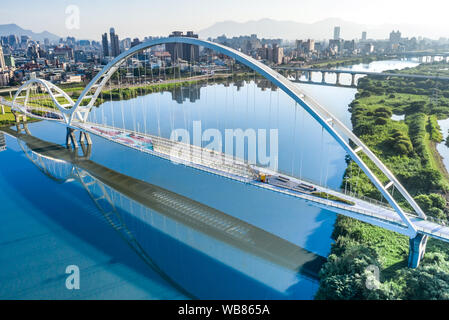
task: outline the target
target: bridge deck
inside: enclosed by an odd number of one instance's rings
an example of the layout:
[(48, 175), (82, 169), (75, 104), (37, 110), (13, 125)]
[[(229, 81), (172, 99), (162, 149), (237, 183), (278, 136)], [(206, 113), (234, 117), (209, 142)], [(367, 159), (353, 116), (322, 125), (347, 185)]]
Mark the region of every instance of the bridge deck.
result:
[[(243, 160), (235, 159), (222, 153), (213, 152), (213, 157), (204, 156), (212, 152), (204, 148), (174, 142), (168, 139), (140, 133), (137, 135), (153, 140), (153, 148), (131, 137), (133, 132), (129, 130), (115, 129), (111, 127), (89, 123), (75, 123), (74, 127), (93, 134), (121, 144), (167, 160), (178, 162), (197, 169), (256, 186), (265, 189), (310, 201), (315, 205), (328, 210), (351, 217), (407, 235), (407, 227), (395, 211), (386, 204), (359, 198), (302, 180), (288, 176), (289, 184), (281, 181), (267, 183), (260, 182), (256, 177), (256, 171), (264, 172), (276, 177), (279, 173), (246, 164)], [(449, 242), (449, 227), (408, 214), (413, 223), (419, 232)], [(354, 203), (353, 205), (312, 195), (310, 192), (295, 190), (291, 187), (303, 183), (316, 187), (316, 192), (323, 192)], [(180, 144), (189, 151), (178, 158), (172, 151), (174, 147), (179, 148)], [(118, 131), (117, 137), (113, 138), (110, 134), (104, 133), (112, 130)]]

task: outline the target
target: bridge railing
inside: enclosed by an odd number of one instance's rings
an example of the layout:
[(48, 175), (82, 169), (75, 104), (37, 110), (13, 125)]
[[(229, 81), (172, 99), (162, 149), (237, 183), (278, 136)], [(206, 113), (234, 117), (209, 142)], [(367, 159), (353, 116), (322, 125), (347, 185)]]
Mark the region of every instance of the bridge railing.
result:
[[(393, 208), (387, 203), (361, 195), (354, 192), (348, 192), (348, 190), (337, 188), (332, 188), (324, 186), (321, 186), (322, 188), (330, 190), (345, 196), (347, 197), (356, 198), (376, 206), (381, 207), (388, 210), (393, 211)], [(196, 159), (198, 155), (194, 153), (188, 153), (193, 158), (190, 158), (193, 162), (205, 165), (212, 164), (210, 163), (203, 163), (204, 159), (201, 157)], [(319, 186), (319, 183), (306, 178), (300, 178), (300, 180)], [(236, 164), (248, 164), (248, 162), (242, 159), (229, 158), (234, 161), (237, 160)], [(127, 129), (121, 128), (119, 129), (123, 131), (135, 133), (135, 134), (146, 135), (146, 134)], [(204, 148), (196, 146), (191, 145), (190, 147), (196, 150), (196, 151), (205, 149)], [(102, 124), (102, 126), (112, 129), (118, 129), (120, 128), (115, 128), (109, 125)], [(411, 212), (403, 211), (412, 216), (416, 216), (416, 214)], [(251, 178), (248, 176), (243, 177), (246, 179)], [(143, 147), (138, 147), (139, 149), (144, 150)], [(278, 172), (281, 174), (285, 174), (287, 173)], [(218, 170), (221, 168), (216, 168), (214, 169)], [(199, 159), (201, 161), (194, 161)], [(94, 122), (89, 124), (95, 124)], [(330, 203), (335, 203), (333, 202), (327, 202)], [(369, 210), (365, 212), (370, 212)], [(377, 217), (379, 216), (373, 215)], [(394, 219), (391, 221), (395, 221)], [(212, 171), (215, 172), (215, 170)]]
[(427, 219), (426, 220), (433, 222), (434, 222), (443, 226), (445, 226), (449, 225), (449, 222), (447, 220), (443, 220), (438, 218), (427, 215)]
[[(394, 210), (390, 205), (388, 202), (383, 202), (376, 199), (371, 198), (342, 188), (333, 188), (329, 186), (321, 186), (321, 187), (338, 193), (345, 196), (358, 199), (383, 208), (385, 209), (394, 211)], [(320, 186), (320, 184), (315, 181), (312, 180), (307, 178), (301, 177), (300, 180), (310, 183), (314, 185)], [(409, 210), (404, 210), (403, 208), (403, 212), (410, 216), (412, 216), (416, 217), (418, 215), (414, 212)], [(288, 173), (284, 172), (279, 172), (280, 174), (284, 174), (288, 175)]]
[(264, 184), (262, 187), (275, 190), (282, 193), (293, 195), (314, 202), (322, 204), (326, 206), (340, 209), (344, 211), (349, 211), (357, 213), (374, 218), (380, 221), (387, 221), (398, 226), (403, 228), (407, 228), (405, 224), (403, 224), (399, 216), (396, 219), (390, 216), (384, 215), (378, 212), (375, 212), (358, 207), (342, 204), (336, 201), (301, 193), (301, 194), (294, 193), (287, 189), (281, 189), (275, 186), (267, 184)]

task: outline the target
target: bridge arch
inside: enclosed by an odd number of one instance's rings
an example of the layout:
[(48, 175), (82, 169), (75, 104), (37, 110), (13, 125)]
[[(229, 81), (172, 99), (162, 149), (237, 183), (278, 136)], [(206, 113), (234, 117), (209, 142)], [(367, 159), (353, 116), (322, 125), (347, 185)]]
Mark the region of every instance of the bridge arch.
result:
[[(57, 86), (50, 82), (43, 79), (36, 78), (32, 78), (20, 87), (17, 91), (13, 98), (12, 103), (12, 110), (18, 110), (26, 115), (36, 118), (41, 118), (47, 120), (50, 118), (40, 116), (32, 113), (27, 109), (27, 105), (29, 101), (29, 92), (32, 87), (36, 84), (44, 88), (57, 108), (60, 112), (65, 122), (68, 123), (72, 112), (71, 108), (76, 104), (67, 93), (63, 90)], [(24, 100), (23, 105), (16, 102), (21, 98), (20, 94), (25, 90), (25, 96), (23, 96)], [(58, 97), (62, 97), (66, 100), (67, 104), (61, 104), (57, 99)]]
[[(401, 218), (407, 229), (406, 233), (413, 239), (417, 234), (417, 230), (409, 218), (387, 190), (390, 186), (394, 186), (411, 206), (419, 217), (425, 219), (426, 215), (412, 197), (391, 172), (358, 137), (338, 119), (313, 99), (305, 94), (299, 87), (283, 76), (266, 65), (234, 49), (212, 42), (195, 38), (183, 37), (167, 37), (148, 41), (136, 46), (121, 54), (105, 66), (90, 82), (85, 88), (76, 102), (69, 109), (57, 104), (59, 110), (63, 113), (65, 121), (69, 126), (77, 122), (85, 122), (91, 109), (106, 83), (112, 75), (127, 58), (138, 52), (154, 46), (172, 43), (180, 43), (201, 46), (223, 54), (243, 64), (258, 73), (278, 87), (288, 95), (312, 116), (339, 144), (360, 167)], [(384, 186), (381, 181), (367, 165), (357, 153), (364, 153), (390, 181)], [(350, 147), (349, 140), (353, 142), (355, 148)], [(49, 86), (47, 82), (40, 80), (45, 86)]]

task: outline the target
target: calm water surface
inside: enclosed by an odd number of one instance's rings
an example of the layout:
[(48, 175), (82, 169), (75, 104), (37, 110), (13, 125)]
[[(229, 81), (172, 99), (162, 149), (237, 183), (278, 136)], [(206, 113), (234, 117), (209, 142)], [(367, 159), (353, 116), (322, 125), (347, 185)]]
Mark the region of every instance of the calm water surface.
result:
[[(95, 137), (90, 156), (79, 163), (72, 163), (64, 152), (52, 153), (65, 140), (65, 128), (56, 124), (41, 122), (29, 125), (35, 140), (6, 136), (6, 150), (0, 153), (0, 200), (2, 204), (0, 231), (0, 298), (165, 299), (200, 298), (311, 299), (319, 286), (314, 274), (329, 252), (335, 214), (310, 206), (302, 200), (287, 197), (165, 161)], [(89, 120), (168, 137), (174, 128), (192, 129), (193, 120), (201, 120), (202, 129), (216, 128), (222, 131), (231, 128), (279, 129), (279, 171), (339, 188), (345, 167), (344, 152), (307, 114), (296, 107), (285, 94), (259, 81), (249, 81), (238, 83), (195, 86), (176, 91), (150, 94), (122, 102), (109, 101), (93, 111)], [(302, 88), (350, 126), (350, 116), (346, 109), (355, 96), (356, 89), (301, 84)], [(77, 175), (84, 170), (97, 178), (93, 198), (106, 193), (114, 209), (114, 213), (127, 228), (120, 228), (97, 206)], [(76, 264), (80, 269), (80, 290), (68, 290), (65, 286), (65, 267)], [(410, 66), (409, 62), (396, 61), (354, 66), (379, 71)], [(49, 169), (45, 173), (37, 167), (42, 162)], [(150, 196), (142, 196), (141, 191), (150, 192)]]

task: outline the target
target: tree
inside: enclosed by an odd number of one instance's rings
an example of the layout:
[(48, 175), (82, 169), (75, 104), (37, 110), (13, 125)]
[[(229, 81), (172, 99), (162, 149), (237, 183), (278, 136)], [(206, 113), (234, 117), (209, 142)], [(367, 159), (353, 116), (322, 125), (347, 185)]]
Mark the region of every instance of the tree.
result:
[(432, 193), (428, 195), (429, 198), (432, 202), (432, 206), (437, 208), (444, 209), (445, 209), (446, 205), (446, 201), (444, 197), (439, 194)]
[(428, 109), (426, 104), (425, 101), (414, 101), (408, 106), (407, 111), (407, 113), (420, 113), (420, 112), (428, 114), (427, 113)]
[(420, 267), (416, 269), (406, 269), (402, 270), (401, 275), (404, 279), (405, 284), (401, 298), (411, 300), (411, 299), (426, 300), (445, 300), (449, 299), (449, 282), (448, 263), (444, 254), (440, 253), (427, 253)]
[[(380, 268), (380, 264), (377, 253), (372, 249), (368, 247), (360, 245), (348, 245), (354, 240), (346, 240), (339, 243), (339, 249), (344, 251), (338, 256), (334, 253), (329, 256), (328, 260), (323, 266), (320, 272), (320, 287), (316, 294), (315, 298), (321, 300), (331, 300), (386, 299), (390, 297), (390, 293), (387, 288), (379, 284), (379, 288), (370, 288), (367, 284), (367, 280), (370, 275), (370, 267)], [(338, 250), (333, 249), (333, 252), (337, 252)]]

